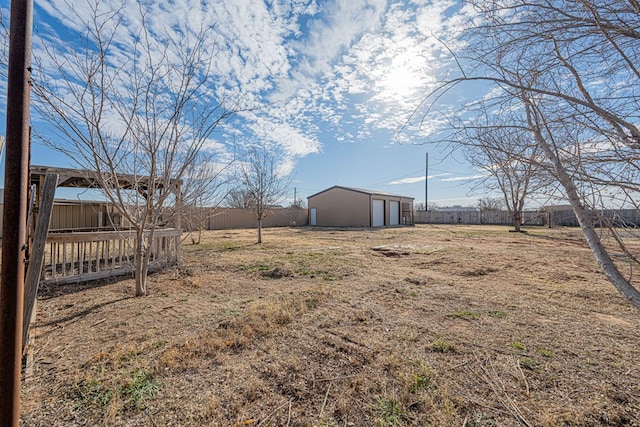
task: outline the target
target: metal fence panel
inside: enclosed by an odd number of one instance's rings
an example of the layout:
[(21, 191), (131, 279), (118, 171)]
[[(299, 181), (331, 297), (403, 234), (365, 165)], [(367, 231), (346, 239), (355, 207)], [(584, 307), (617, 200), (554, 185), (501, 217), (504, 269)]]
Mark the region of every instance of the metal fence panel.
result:
[[(105, 203), (54, 203), (49, 230), (87, 230), (110, 226), (109, 215), (113, 216), (111, 207)], [(248, 228), (255, 228), (257, 225), (254, 212), (250, 209), (215, 208), (196, 211), (186, 211), (182, 219), (182, 223), (185, 229), (197, 229), (197, 223), (202, 219), (206, 229), (212, 230), (221, 229)], [(263, 227), (275, 227), (296, 225), (303, 226), (308, 224), (308, 209), (273, 208), (263, 220)], [(0, 204), (0, 239), (2, 235), (2, 204)]]
[[(434, 211), (415, 211), (415, 224), (470, 224), (513, 225), (513, 220), (507, 211)], [(529, 225), (548, 226), (550, 221), (552, 226), (564, 226), (575, 227), (579, 226), (576, 216), (571, 209), (549, 209), (545, 210), (523, 212), (523, 225)], [(633, 209), (624, 209), (620, 210), (604, 210), (591, 213), (597, 227), (602, 224), (604, 220), (616, 226), (640, 227), (640, 211)]]

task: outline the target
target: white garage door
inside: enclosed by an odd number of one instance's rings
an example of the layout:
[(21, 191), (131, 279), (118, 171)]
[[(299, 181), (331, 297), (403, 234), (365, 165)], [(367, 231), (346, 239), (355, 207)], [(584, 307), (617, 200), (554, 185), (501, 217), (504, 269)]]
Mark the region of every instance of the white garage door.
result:
[(372, 226), (377, 227), (384, 226), (384, 200), (373, 200), (373, 209)]
[(390, 201), (390, 205), (389, 210), (390, 208), (389, 217), (389, 225), (393, 226), (394, 225), (399, 225), (400, 223), (400, 202), (398, 201)]

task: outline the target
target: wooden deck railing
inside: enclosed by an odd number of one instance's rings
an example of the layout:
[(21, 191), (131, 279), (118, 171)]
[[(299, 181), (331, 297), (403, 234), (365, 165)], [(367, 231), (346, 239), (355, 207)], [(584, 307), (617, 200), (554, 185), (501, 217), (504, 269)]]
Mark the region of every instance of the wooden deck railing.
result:
[[(93, 232), (52, 233), (47, 236), (47, 242), (42, 279), (43, 283), (63, 283), (93, 280), (130, 273), (134, 271), (135, 233), (128, 231), (97, 231)], [(151, 250), (150, 268), (174, 264), (179, 261), (180, 249), (181, 230), (175, 229), (157, 229), (154, 233), (154, 237)]]

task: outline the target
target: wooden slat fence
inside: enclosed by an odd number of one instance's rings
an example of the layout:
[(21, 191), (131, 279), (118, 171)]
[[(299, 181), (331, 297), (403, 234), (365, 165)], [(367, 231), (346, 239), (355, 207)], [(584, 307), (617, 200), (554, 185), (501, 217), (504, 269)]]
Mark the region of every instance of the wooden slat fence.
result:
[[(133, 272), (134, 260), (135, 234), (128, 231), (108, 231), (101, 232), (50, 233), (47, 239), (47, 250), (45, 257), (43, 272), (43, 283), (54, 283), (78, 282), (98, 279), (126, 274)], [(159, 229), (154, 232), (150, 268), (158, 266), (174, 264), (178, 261), (181, 230), (171, 229)]]

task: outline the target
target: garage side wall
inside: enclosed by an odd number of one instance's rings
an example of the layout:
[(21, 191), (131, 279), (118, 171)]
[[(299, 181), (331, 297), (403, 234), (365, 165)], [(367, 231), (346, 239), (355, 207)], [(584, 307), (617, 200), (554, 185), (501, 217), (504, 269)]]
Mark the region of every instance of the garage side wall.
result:
[(371, 225), (370, 202), (370, 195), (354, 191), (352, 191), (340, 188), (335, 188), (308, 198), (309, 209), (316, 208), (316, 225), (321, 226), (352, 227), (368, 227)]

